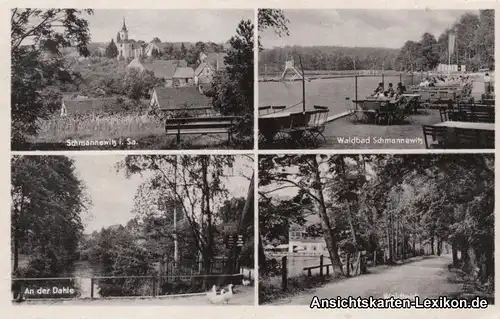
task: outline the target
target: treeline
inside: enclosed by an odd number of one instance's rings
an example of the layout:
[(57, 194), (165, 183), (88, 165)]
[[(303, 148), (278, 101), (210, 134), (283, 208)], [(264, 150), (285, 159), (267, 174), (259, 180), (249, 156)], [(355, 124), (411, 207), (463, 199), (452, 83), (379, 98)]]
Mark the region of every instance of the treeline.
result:
[(259, 55), (259, 74), (282, 72), (286, 61), (293, 58), (298, 65), (297, 56), (301, 56), (304, 70), (372, 70), (419, 71), (426, 71), (434, 69), (440, 63), (448, 64), (448, 35), (452, 33), (456, 34), (456, 42), (455, 51), (451, 59), (452, 64), (463, 64), (470, 70), (486, 67), (494, 69), (494, 10), (480, 10), (479, 15), (468, 13), (464, 14), (457, 22), (444, 31), (437, 39), (431, 33), (424, 33), (420, 41), (407, 41), (401, 49), (369, 48), (358, 47), (352, 48), (329, 46), (321, 46), (307, 47), (297, 46), (279, 47), (263, 50)]
[[(441, 155), (431, 156), (413, 155), (397, 156), (387, 155), (319, 156), (304, 155), (300, 156), (265, 156), (260, 159), (259, 217), (260, 243), (259, 265), (260, 273), (265, 274), (267, 265), (262, 246), (268, 243), (282, 242), (292, 225), (305, 225), (306, 214), (314, 214), (321, 222), (308, 228), (309, 235), (323, 235), (336, 273), (340, 275), (349, 275), (349, 266), (360, 251), (366, 251), (368, 258), (377, 264), (388, 264), (422, 254), (426, 247), (431, 254), (439, 255), (443, 253), (443, 242), (452, 247), (453, 266), (461, 269), (477, 281), (491, 288), (494, 278), (494, 157), (487, 155)], [(284, 187), (296, 187), (297, 195), (292, 199), (281, 201), (273, 192)]]
[[(217, 53), (226, 51), (224, 45), (212, 42), (205, 42), (199, 41), (195, 43), (181, 43), (163, 42), (158, 38), (155, 37), (150, 43), (156, 43), (159, 48), (152, 51), (152, 59), (171, 60), (186, 60), (189, 66), (196, 67), (199, 63), (199, 55), (202, 51), (206, 54), (211, 53)], [(92, 56), (101, 57), (116, 58), (118, 55), (118, 49), (115, 40), (113, 38), (107, 45), (104, 53), (97, 49), (92, 50)], [(136, 42), (136, 46), (140, 46), (145, 49), (148, 44), (144, 41), (140, 40)]]
[(72, 80), (59, 84), (59, 90), (66, 94), (71, 93), (91, 97), (100, 97), (121, 96), (136, 101), (150, 98), (150, 92), (153, 87), (163, 84), (163, 80), (156, 77), (152, 71), (146, 70), (142, 71), (132, 68), (127, 68), (127, 63), (113, 59), (93, 57), (88, 60), (83, 62), (76, 62), (71, 65), (68, 73)]
[(395, 66), (397, 70), (416, 71), (425, 71), (434, 69), (440, 63), (448, 64), (448, 41), (450, 34), (456, 34), (455, 49), (450, 59), (452, 64), (466, 65), (467, 70), (477, 70), (481, 68), (487, 68), (494, 69), (494, 43), (495, 37), (494, 28), (494, 10), (480, 10), (479, 15), (468, 13), (464, 14), (457, 22), (443, 32), (437, 39), (431, 33), (424, 33), (419, 42), (411, 41), (407, 41), (401, 49), (396, 62)]
[(399, 51), (395, 49), (379, 48), (353, 48), (329, 46), (316, 46), (312, 47), (294, 46), (289, 46), (285, 47), (278, 47), (271, 49), (266, 49), (259, 53), (259, 74), (263, 75), (267, 72), (270, 73), (283, 72), (286, 61), (294, 58), (297, 67), (299, 63), (297, 56), (301, 57), (303, 66), (305, 70), (369, 70), (373, 69), (378, 70), (387, 69), (391, 69)]

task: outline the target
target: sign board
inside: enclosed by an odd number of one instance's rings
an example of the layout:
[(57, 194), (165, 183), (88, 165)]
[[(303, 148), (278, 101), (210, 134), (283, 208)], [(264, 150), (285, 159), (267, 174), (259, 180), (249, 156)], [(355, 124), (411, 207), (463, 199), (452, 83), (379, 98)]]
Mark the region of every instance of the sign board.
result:
[(218, 228), (223, 234), (235, 234), (237, 231), (237, 224), (235, 223), (223, 223), (225, 224), (221, 224)]

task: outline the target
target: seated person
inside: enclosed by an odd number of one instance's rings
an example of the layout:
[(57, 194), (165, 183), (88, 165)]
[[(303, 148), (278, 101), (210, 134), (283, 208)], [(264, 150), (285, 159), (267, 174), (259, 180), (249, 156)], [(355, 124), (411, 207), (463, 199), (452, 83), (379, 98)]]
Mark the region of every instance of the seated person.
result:
[(404, 94), (406, 91), (406, 87), (401, 83), (403, 82), (398, 82), (396, 92), (397, 94), (399, 89), (400, 93), (398, 94)]
[(427, 78), (423, 80), (419, 85), (421, 87), (428, 87), (430, 83), (430, 82)]
[(380, 82), (372, 95), (372, 96), (376, 96), (375, 97), (379, 94), (384, 92), (384, 87), (382, 82)]
[(387, 92), (381, 92), (376, 95), (376, 99), (379, 101), (389, 101), (390, 99)]
[(389, 85), (387, 92), (388, 97), (392, 98), (394, 96), (395, 92), (393, 86), (392, 82), (391, 84), (390, 82)]

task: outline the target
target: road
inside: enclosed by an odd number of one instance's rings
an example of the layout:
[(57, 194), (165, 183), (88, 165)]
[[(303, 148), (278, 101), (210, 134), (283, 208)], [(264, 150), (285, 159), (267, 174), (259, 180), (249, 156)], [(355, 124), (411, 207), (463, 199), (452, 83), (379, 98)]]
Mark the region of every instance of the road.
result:
[(403, 295), (408, 297), (417, 295), (422, 298), (433, 298), (441, 296), (448, 296), (460, 292), (462, 285), (460, 284), (448, 282), (448, 278), (451, 274), (446, 266), (452, 262), (451, 254), (439, 257), (433, 257), (401, 265), (390, 267), (385, 266), (372, 268), (368, 274), (328, 284), (309, 292), (301, 294), (285, 299), (275, 301), (271, 304), (310, 305), (312, 299), (315, 295), (319, 298), (333, 298), (339, 296), (344, 297), (353, 296), (382, 298), (392, 295), (396, 297)]
[[(32, 300), (13, 304), (22, 305), (46, 305), (48, 304), (63, 305), (123, 305), (140, 306), (144, 305), (167, 306), (171, 305), (173, 306), (200, 305), (205, 306), (210, 304), (206, 296), (192, 296), (190, 297), (181, 297), (171, 298), (167, 297), (155, 298), (138, 298), (116, 299), (81, 299), (58, 301), (38, 300), (36, 301)], [(228, 305), (254, 305), (254, 287), (250, 286), (238, 286), (234, 288), (234, 297), (229, 301)]]

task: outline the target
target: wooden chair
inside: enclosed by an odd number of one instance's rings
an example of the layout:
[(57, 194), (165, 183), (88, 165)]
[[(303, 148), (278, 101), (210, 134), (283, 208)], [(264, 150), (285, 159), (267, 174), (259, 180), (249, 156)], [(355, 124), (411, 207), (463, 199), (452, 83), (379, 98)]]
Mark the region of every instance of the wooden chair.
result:
[[(447, 129), (446, 127), (440, 127), (429, 125), (422, 125), (423, 132), (426, 149), (433, 149), (438, 148), (440, 149), (445, 148), (446, 143)], [(429, 136), (431, 137), (431, 141), (430, 144), (427, 138)]]
[(357, 106), (355, 105), (349, 97), (346, 97), (345, 100), (346, 107), (348, 114), (348, 120), (353, 123), (355, 123), (359, 122), (359, 119), (357, 114), (358, 112)]
[(316, 110), (310, 113), (310, 120), (308, 124), (308, 128), (305, 133), (311, 137), (313, 142), (314, 146), (317, 147), (317, 138), (322, 137), (325, 143), (327, 142), (324, 133), (328, 119), (329, 109), (328, 107), (314, 106)]

